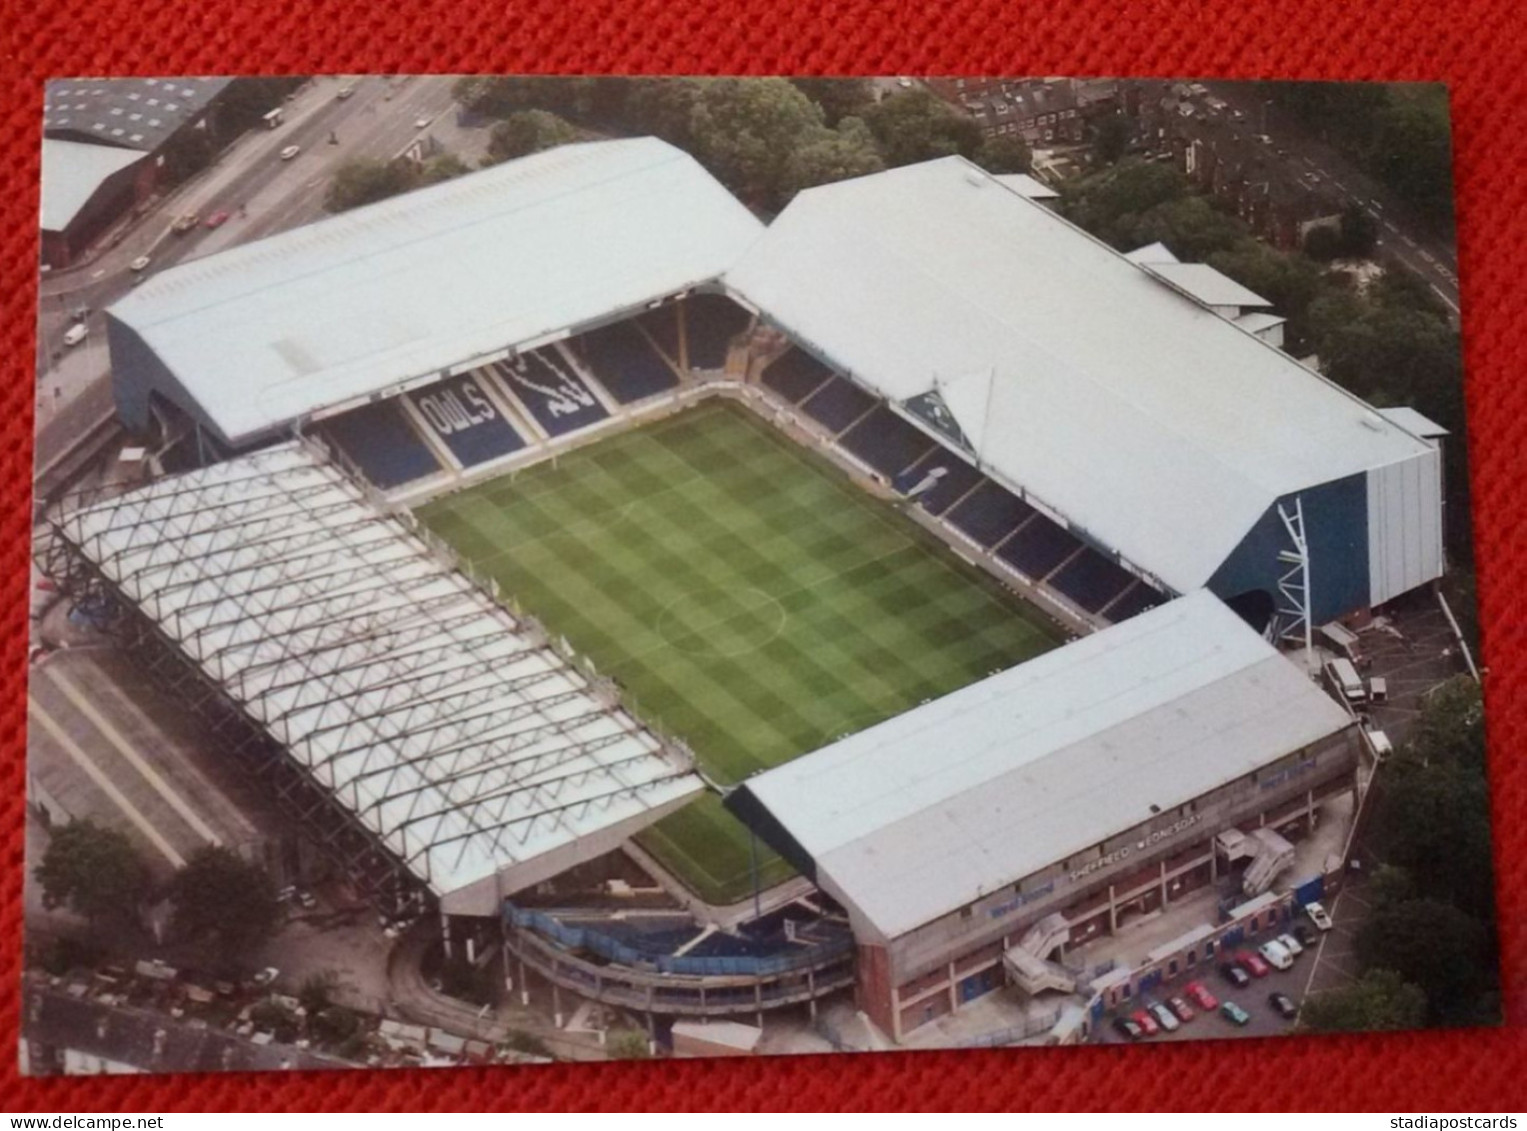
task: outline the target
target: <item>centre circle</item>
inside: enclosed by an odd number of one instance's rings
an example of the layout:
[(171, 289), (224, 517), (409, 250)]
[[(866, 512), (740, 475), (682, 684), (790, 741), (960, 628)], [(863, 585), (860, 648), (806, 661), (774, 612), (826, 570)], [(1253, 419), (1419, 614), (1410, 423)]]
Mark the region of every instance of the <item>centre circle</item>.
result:
[(716, 591), (681, 594), (666, 605), (658, 615), (655, 630), (667, 645), (688, 655), (727, 658), (751, 653), (770, 643), (783, 631), (789, 615), (778, 599), (757, 587), (748, 587), (720, 602)]

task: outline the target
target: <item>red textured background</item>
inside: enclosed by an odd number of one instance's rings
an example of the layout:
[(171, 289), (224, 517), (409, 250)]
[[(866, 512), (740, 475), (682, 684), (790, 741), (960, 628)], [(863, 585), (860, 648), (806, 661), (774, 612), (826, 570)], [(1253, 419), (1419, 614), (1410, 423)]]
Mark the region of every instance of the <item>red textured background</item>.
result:
[[(404, 4), (278, 0), (0, 0), (0, 74), (6, 99), (0, 114), (0, 293), (5, 317), (0, 340), (0, 641), (1, 823), (13, 831), (0, 864), (0, 1074), (0, 1107), (9, 1111), (597, 1108), (985, 1108), (1522, 1110), (1527, 1099), (1527, 768), (1515, 759), (1527, 728), (1527, 701), (1513, 692), (1527, 670), (1521, 585), (1527, 581), (1527, 458), (1527, 388), (1521, 332), (1527, 312), (1527, 80), (1527, 16), (1514, 0), (1405, 0), (1384, 4), (1331, 0), (980, 0), (920, 6), (887, 0), (791, 4), (790, 0), (550, 0), (502, 6), (482, 0)], [(31, 448), (38, 162), (42, 82), (48, 75), (500, 71), (654, 73), (1071, 74), (1443, 80), (1452, 86), (1465, 344), (1490, 741), (1507, 1024), (1502, 1029), (1378, 1037), (1196, 1043), (1147, 1048), (984, 1051), (476, 1070), (21, 1081), (12, 1051), (17, 1024), (22, 856), (26, 567)]]

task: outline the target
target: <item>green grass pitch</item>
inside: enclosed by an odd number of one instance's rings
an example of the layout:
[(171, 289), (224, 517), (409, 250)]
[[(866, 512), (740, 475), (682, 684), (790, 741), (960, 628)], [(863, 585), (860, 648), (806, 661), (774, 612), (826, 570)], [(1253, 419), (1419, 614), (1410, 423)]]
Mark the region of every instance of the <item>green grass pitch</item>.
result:
[[(820, 457), (805, 451), (741, 408), (715, 401), (422, 507), (423, 521), (607, 674), (620, 680), (634, 713), (687, 740), (712, 778), (731, 784), (1043, 652), (1059, 642), (1058, 630), (987, 575), (966, 563), (889, 505), (868, 495)], [(749, 835), (711, 794), (643, 832), (638, 841), (709, 902), (728, 903), (752, 891)], [(790, 867), (760, 844), (757, 865), (765, 887), (790, 876)]]

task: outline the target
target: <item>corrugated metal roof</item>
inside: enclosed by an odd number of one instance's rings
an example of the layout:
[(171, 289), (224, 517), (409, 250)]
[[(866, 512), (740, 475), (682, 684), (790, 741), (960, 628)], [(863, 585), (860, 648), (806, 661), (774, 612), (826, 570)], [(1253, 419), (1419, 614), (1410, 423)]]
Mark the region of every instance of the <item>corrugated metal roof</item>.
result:
[(641, 138), (562, 146), (162, 271), (113, 307), (110, 314), (137, 331), (231, 442), (252, 438), (306, 414), (419, 379), (713, 279), (759, 235), (762, 225), (689, 156), (657, 139)]
[(54, 519), (59, 530), (215, 684), (426, 885), (440, 896), (566, 847), (587, 835), (667, 808), (704, 788), (685, 757), (669, 749), (549, 644), (546, 634), (493, 602), (405, 519), (380, 514), (338, 470), (303, 447), (289, 444), (151, 484), (134, 492)]
[(725, 277), (730, 286), (795, 336), (872, 389), (899, 402), (985, 374), (993, 394), (984, 410), (970, 397), (961, 423), (988, 471), (1023, 489), (1180, 593), (1202, 586), (1271, 504), (1285, 494), (1405, 459), (1420, 452), (1420, 441), (1286, 355), (1169, 288), (1130, 260), (959, 158), (948, 158), (802, 191)]
[(207, 77), (178, 77), (64, 78), (48, 81), (44, 91), (44, 133), (52, 136), (71, 135), (107, 145), (132, 149), (142, 153), (155, 151), (183, 125), (199, 116), (209, 103), (233, 81), (230, 77), (215, 76)]
[(100, 145), (44, 138), (42, 143), (40, 227), (42, 231), (63, 232), (106, 179), (123, 169), (143, 160), (145, 154), (132, 150)]
[(894, 938), (1151, 818), (1154, 806), (1165, 812), (1352, 724), (1345, 712), (1215, 597), (1202, 590), (1068, 645), (748, 780), (745, 786), (816, 861), (819, 883), (863, 914), (886, 936)]

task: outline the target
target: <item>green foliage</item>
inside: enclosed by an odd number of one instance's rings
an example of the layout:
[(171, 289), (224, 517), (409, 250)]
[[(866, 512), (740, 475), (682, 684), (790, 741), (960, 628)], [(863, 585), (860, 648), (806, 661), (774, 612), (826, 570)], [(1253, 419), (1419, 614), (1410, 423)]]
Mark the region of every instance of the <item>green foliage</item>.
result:
[(560, 116), (544, 110), (527, 110), (513, 113), (492, 127), (490, 134), (485, 164), (494, 164), (524, 156), (578, 140), (580, 134), (577, 128)]
[(209, 846), (197, 851), (177, 874), (168, 893), (173, 906), (171, 925), (175, 933), (186, 940), (211, 942), (234, 954), (271, 936), (279, 922), (280, 909), (271, 879), (262, 867), (246, 861), (224, 846)]
[(417, 185), (421, 187), (453, 179), (471, 171), (470, 167), (453, 154), (445, 153), (426, 161), (417, 178)]
[(1120, 160), (1126, 151), (1132, 136), (1132, 130), (1128, 119), (1120, 110), (1094, 120), (1089, 128), (1091, 152), (1094, 164), (1098, 166), (1111, 166)]
[(982, 135), (977, 123), (922, 87), (898, 92), (867, 108), (863, 116), (879, 145), (886, 167), (894, 167), (957, 154), (974, 160), (981, 151)]
[(128, 839), (116, 830), (101, 827), (88, 820), (77, 820), (53, 831), (41, 863), (33, 871), (42, 888), (44, 905), (50, 908), (64, 905), (98, 925), (135, 925), (139, 907), (148, 893), (149, 876)]
[(859, 119), (847, 118), (842, 123), (849, 128), (836, 131), (822, 130), (816, 139), (793, 151), (787, 160), (781, 175), (779, 191), (781, 198), (786, 201), (803, 189), (878, 172), (885, 168), (877, 151)]
[(1297, 332), (1302, 331), (1310, 305), (1321, 293), (1324, 282), (1320, 269), (1307, 257), (1301, 254), (1280, 252), (1266, 244), (1247, 238), (1238, 242), (1233, 248), (1211, 254), (1206, 261), (1216, 269), (1269, 300), (1278, 312), (1289, 319)]
[(1105, 171), (1068, 184), (1062, 188), (1061, 210), (1065, 216), (1089, 232), (1120, 250), (1130, 250), (1139, 245), (1137, 229), (1142, 216), (1163, 205), (1184, 200), (1189, 196), (1188, 182), (1176, 169), (1164, 164), (1127, 160)]
[(388, 161), (363, 159), (347, 162), (337, 171), (325, 195), (324, 206), (326, 211), (333, 213), (345, 211), (392, 197), (416, 187), (418, 179), (418, 169), (413, 163), (403, 159)]
[(1341, 257), (1343, 253), (1343, 239), (1339, 230), (1326, 224), (1321, 224), (1311, 228), (1304, 236), (1302, 247), (1305, 254), (1313, 260), (1327, 262)]
[(1432, 1021), (1452, 1025), (1478, 1019), (1479, 998), (1492, 988), (1492, 967), (1487, 964), (1491, 949), (1486, 929), (1478, 919), (1439, 899), (1419, 898), (1375, 907), (1356, 935), (1355, 952), (1365, 970), (1391, 970), (1424, 992)]
[(1016, 174), (1026, 174), (1030, 172), (1032, 155), (1027, 144), (1016, 133), (988, 138), (984, 141), (976, 163), (993, 175)]
[(332, 1046), (344, 1046), (359, 1033), (361, 1026), (360, 1015), (342, 1006), (331, 1005), (315, 1011), (309, 1008), (309, 1027), (312, 1034), (317, 1040)]
[(822, 110), (788, 80), (778, 78), (758, 79), (727, 79), (708, 80), (690, 118), (693, 155), (745, 202), (770, 206), (778, 205), (784, 191), (786, 169), (795, 153), (811, 143), (822, 143), (815, 160), (819, 167), (832, 159), (821, 156), (833, 136), (824, 130)]
[(634, 132), (651, 134), (689, 151), (692, 144), (692, 119), (705, 93), (707, 80), (696, 78), (665, 78), (648, 80), (640, 83), (629, 99), (627, 117)]
[(1366, 896), (1373, 905), (1388, 905), (1405, 902), (1416, 897), (1415, 881), (1404, 868), (1387, 863), (1380, 866), (1374, 873), (1366, 891)]
[(249, 1018), (258, 1030), (272, 1033), (277, 1042), (289, 1044), (296, 1040), (300, 1032), (301, 1020), (295, 1012), (273, 998), (268, 998), (256, 1004), (250, 1010)]
[(826, 125), (836, 128), (841, 120), (847, 117), (860, 117), (875, 100), (874, 89), (868, 80), (860, 78), (799, 77), (788, 80), (819, 107)]
[(647, 1035), (636, 1030), (610, 1031), (606, 1039), (606, 1051), (611, 1059), (647, 1059), (651, 1054)]
[(318, 1014), (333, 1003), (334, 994), (341, 988), (343, 981), (340, 974), (333, 970), (324, 970), (308, 976), (301, 985), (297, 996), (300, 1003), (310, 1016)]
[(533, 1034), (517, 1030), (511, 1030), (504, 1039), (502, 1043), (505, 1048), (511, 1051), (533, 1056), (553, 1059), (554, 1055), (549, 1046), (542, 1040)]
[(74, 970), (93, 967), (102, 959), (101, 948), (88, 940), (69, 935), (52, 938), (42, 947), (37, 959), (38, 963), (47, 973), (57, 976), (63, 976)]
[(1379, 234), (1378, 221), (1366, 210), (1352, 201), (1342, 211), (1339, 230), (1341, 255), (1350, 258), (1365, 258), (1372, 255), (1376, 247)]
[(1357, 1032), (1402, 1030), (1420, 1027), (1426, 1020), (1427, 1000), (1424, 992), (1391, 970), (1368, 970), (1356, 983), (1310, 996), (1302, 1005), (1299, 1025), (1301, 1029), (1316, 1032)]

